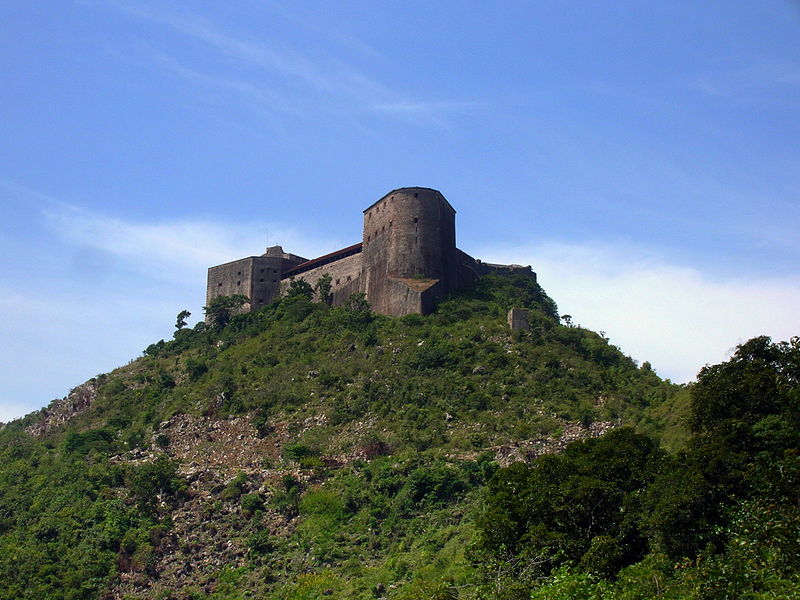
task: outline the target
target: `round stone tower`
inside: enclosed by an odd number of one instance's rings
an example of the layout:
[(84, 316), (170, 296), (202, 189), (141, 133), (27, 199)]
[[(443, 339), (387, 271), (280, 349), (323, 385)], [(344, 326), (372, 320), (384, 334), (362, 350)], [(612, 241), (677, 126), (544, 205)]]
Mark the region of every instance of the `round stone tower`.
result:
[(363, 250), (363, 271), (367, 296), (373, 306), (379, 310), (389, 301), (391, 280), (401, 280), (414, 285), (422, 285), (426, 282), (438, 281), (440, 290), (444, 293), (455, 288), (457, 281), (455, 234), (455, 211), (439, 191), (431, 189), (414, 187), (395, 190), (387, 194), (364, 211)]

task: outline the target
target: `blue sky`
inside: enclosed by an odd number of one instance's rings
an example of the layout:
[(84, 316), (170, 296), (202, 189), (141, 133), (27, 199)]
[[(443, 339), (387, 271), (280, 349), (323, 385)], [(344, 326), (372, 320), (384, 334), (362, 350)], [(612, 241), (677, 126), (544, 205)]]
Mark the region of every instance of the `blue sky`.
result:
[(675, 381), (690, 381), (702, 365), (726, 359), (735, 345), (759, 333), (783, 339), (800, 333), (800, 7), (799, 1), (735, 2), (417, 2), (148, 2), (133, 0), (31, 2), (8, 0), (0, 5), (0, 251), (0, 421), (37, 409), (88, 378), (134, 359), (151, 342), (171, 335), (176, 313), (187, 307), (200, 319), (207, 266), (261, 252), (268, 242), (309, 257), (359, 241), (361, 210), (394, 187), (425, 186), (441, 190), (457, 210), (458, 246), (483, 260), (531, 264), (545, 289), (576, 322), (604, 332), (627, 353)]

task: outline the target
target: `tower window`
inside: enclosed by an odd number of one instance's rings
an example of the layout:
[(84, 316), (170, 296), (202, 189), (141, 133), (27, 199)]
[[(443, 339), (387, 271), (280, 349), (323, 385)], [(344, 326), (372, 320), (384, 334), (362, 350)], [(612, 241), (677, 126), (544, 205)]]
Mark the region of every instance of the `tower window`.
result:
[(218, 287), (222, 287), (222, 282), (219, 282), (218, 285)]
[(335, 281), (335, 285), (339, 285), (340, 283), (340, 279), (336, 279)]
[(240, 286), (241, 282), (239, 281), (238, 280), (236, 285), (239, 286)]
[(418, 198), (418, 193), (415, 193), (414, 196), (414, 198)]
[(264, 282), (264, 278), (260, 278), (260, 282)]
[(414, 223), (418, 223), (418, 217), (415, 216), (413, 221)]

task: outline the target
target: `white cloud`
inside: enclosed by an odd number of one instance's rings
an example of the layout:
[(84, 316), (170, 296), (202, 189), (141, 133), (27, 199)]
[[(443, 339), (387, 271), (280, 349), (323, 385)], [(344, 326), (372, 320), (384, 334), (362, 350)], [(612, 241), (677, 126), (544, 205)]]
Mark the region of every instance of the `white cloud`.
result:
[(757, 335), (769, 335), (778, 340), (800, 334), (800, 277), (751, 277), (716, 279), (693, 268), (672, 264), (641, 249), (597, 244), (566, 244), (550, 243), (516, 248), (486, 248), (478, 254), (491, 262), (531, 264), (545, 290), (557, 302), (561, 314), (571, 314), (574, 322), (598, 331), (603, 331), (627, 354), (640, 361), (650, 361), (660, 374), (677, 382), (692, 381), (702, 366), (725, 360), (739, 343)]
[(47, 227), (62, 243), (43, 244), (31, 250), (40, 264), (56, 263), (56, 255), (98, 254), (102, 265), (104, 257), (111, 257), (103, 267), (111, 276), (90, 281), (86, 272), (76, 274), (64, 269), (50, 269), (22, 280), (15, 279), (0, 288), (0, 374), (0, 421), (9, 420), (45, 406), (52, 398), (62, 397), (72, 388), (100, 372), (109, 371), (140, 355), (146, 345), (172, 335), (175, 316), (183, 308), (191, 311), (194, 321), (202, 319), (207, 267), (241, 257), (261, 254), (268, 241), (282, 244), (287, 251), (313, 258), (348, 244), (352, 241), (305, 241), (312, 238), (294, 230), (261, 223), (215, 223), (198, 220), (177, 220), (169, 222), (132, 222), (53, 202), (43, 213)]
[(311, 243), (294, 229), (273, 226), (266, 223), (223, 223), (198, 220), (177, 220), (169, 222), (139, 223), (126, 221), (72, 206), (61, 204), (43, 211), (50, 229), (70, 245), (102, 251), (124, 260), (130, 265), (148, 276), (197, 284), (196, 275), (210, 266), (243, 257), (262, 254), (268, 242), (282, 244), (285, 250), (311, 258), (338, 248), (337, 242), (315, 241)]

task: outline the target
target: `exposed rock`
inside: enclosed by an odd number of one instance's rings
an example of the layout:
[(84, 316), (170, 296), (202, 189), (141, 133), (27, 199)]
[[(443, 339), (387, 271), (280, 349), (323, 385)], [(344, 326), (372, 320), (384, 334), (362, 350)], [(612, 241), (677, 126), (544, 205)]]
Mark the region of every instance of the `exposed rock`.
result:
[(495, 459), (500, 466), (505, 467), (515, 462), (529, 462), (541, 455), (552, 454), (563, 451), (568, 444), (578, 440), (602, 436), (608, 431), (618, 426), (619, 423), (607, 421), (603, 422), (593, 422), (587, 427), (579, 423), (565, 423), (562, 434), (558, 438), (544, 437), (531, 440), (524, 440), (508, 445), (503, 445), (489, 448), (495, 452)]
[(41, 437), (60, 427), (75, 416), (87, 410), (97, 398), (97, 386), (94, 379), (74, 388), (66, 397), (59, 400), (55, 400), (48, 406), (39, 411), (40, 419), (25, 429), (30, 435)]

